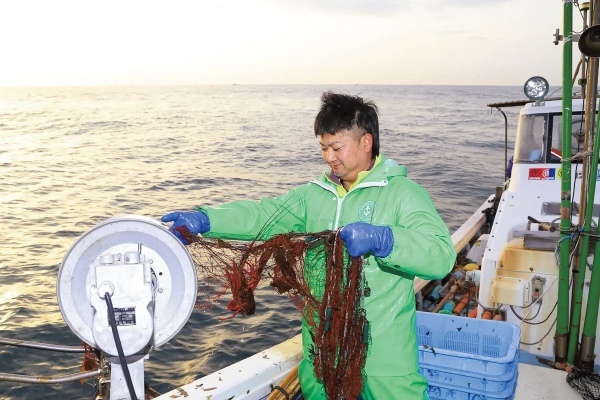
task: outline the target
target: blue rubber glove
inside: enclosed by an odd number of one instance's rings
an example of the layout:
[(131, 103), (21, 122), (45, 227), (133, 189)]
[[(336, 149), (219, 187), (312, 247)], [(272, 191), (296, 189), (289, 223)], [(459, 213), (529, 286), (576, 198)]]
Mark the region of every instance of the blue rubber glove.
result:
[(377, 226), (362, 222), (354, 222), (343, 227), (340, 232), (340, 237), (345, 243), (348, 251), (351, 257), (358, 257), (371, 252), (378, 257), (386, 257), (391, 253), (394, 243), (393, 232), (389, 226)]
[(208, 217), (203, 211), (194, 211), (190, 212), (184, 211), (175, 211), (163, 216), (161, 219), (162, 222), (173, 222), (169, 230), (185, 245), (189, 244), (180, 234), (180, 233), (172, 229), (184, 226), (188, 231), (194, 235), (201, 234), (210, 231), (210, 222)]

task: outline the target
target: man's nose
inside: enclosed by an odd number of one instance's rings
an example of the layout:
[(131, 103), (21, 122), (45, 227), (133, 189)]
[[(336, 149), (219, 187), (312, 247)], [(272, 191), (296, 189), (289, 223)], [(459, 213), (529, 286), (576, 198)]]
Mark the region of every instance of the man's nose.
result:
[(328, 150), (323, 151), (323, 158), (328, 162), (334, 161), (336, 158), (335, 152), (330, 148), (326, 149)]

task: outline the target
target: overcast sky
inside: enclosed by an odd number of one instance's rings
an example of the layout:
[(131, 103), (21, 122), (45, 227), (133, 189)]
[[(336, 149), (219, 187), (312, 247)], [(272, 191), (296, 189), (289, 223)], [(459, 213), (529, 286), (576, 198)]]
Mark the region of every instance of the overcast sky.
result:
[(561, 86), (562, 44), (552, 44), (555, 28), (562, 28), (563, 0), (167, 0), (163, 1), (113, 0), (96, 1), (68, 0), (13, 0), (0, 3), (0, 86), (43, 86), (185, 84), (372, 84), (521, 85), (531, 75), (544, 75), (553, 86)]

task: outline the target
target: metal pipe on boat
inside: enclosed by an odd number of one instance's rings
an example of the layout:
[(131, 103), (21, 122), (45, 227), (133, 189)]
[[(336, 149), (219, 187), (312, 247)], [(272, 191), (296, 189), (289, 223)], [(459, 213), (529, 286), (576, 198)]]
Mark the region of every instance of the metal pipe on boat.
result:
[[(587, 57), (582, 53), (582, 76), (585, 77), (585, 86), (581, 89), (582, 95), (585, 91), (584, 115), (588, 116), (595, 115), (596, 102), (597, 96), (598, 74), (598, 59), (594, 57)], [(585, 151), (589, 150), (590, 140), (595, 129), (595, 119), (586, 117), (584, 120), (584, 142), (581, 151)], [(600, 20), (600, 14), (599, 16), (600, 7), (594, 7), (592, 2), (590, 16), (592, 25), (597, 24)], [(580, 209), (585, 209), (587, 198), (587, 187), (582, 184), (580, 192)], [(582, 164), (582, 177), (589, 178), (588, 172), (589, 162), (587, 158), (584, 158)], [(584, 30), (588, 27), (587, 20), (587, 9), (583, 7), (584, 15)], [(580, 212), (579, 217), (579, 226), (583, 225), (582, 215)], [(585, 58), (587, 58), (588, 67), (586, 76)], [(575, 276), (572, 278), (575, 280)]]
[[(590, 289), (588, 295), (588, 300), (583, 328), (580, 353), (581, 367), (586, 370), (592, 370), (594, 367), (594, 350), (596, 339), (596, 329), (598, 325), (598, 303), (600, 299), (600, 293), (599, 289), (600, 281), (600, 274), (597, 272), (598, 268), (593, 268), (590, 283)], [(585, 115), (594, 115), (596, 110), (596, 101), (598, 94), (598, 58), (594, 57), (589, 57), (589, 62), (588, 75), (586, 85), (586, 99), (590, 99), (585, 104)], [(594, 131), (594, 118), (585, 118), (585, 130), (584, 151), (588, 149), (590, 133)], [(600, 22), (600, 6), (593, 1), (590, 5), (591, 26), (593, 26)], [(600, 245), (596, 243), (594, 259), (594, 267), (598, 266), (600, 269), (600, 259), (595, 256), (600, 249)], [(583, 176), (588, 176), (586, 169), (587, 164), (584, 159)]]
[[(590, 163), (590, 167), (589, 176), (595, 179), (589, 179), (588, 197), (585, 212), (585, 224), (583, 228), (583, 234), (580, 258), (578, 279), (574, 288), (576, 292), (573, 313), (571, 317), (571, 329), (568, 350), (567, 361), (570, 365), (574, 363), (577, 350), (577, 345), (579, 337), (583, 291), (585, 280), (585, 272), (589, 250), (589, 246), (594, 199), (596, 184), (596, 179), (598, 168), (598, 158), (600, 154), (600, 132), (597, 131), (594, 138), (593, 153)], [(592, 300), (596, 306), (593, 307), (597, 310), (598, 296), (596, 299), (588, 299), (588, 306)], [(598, 127), (600, 120), (595, 124)], [(594, 275), (594, 271), (592, 271), (592, 276)]]
[(499, 107), (495, 106), (494, 108), (495, 108), (503, 115), (505, 123), (504, 125), (505, 129), (505, 137), (504, 156), (504, 179), (506, 179), (506, 173), (508, 166), (508, 120), (506, 115), (504, 111)]
[[(592, 272), (591, 279), (580, 351), (579, 357), (583, 369), (592, 370), (594, 363), (594, 352), (597, 324), (598, 302), (600, 298), (600, 292), (598, 286), (600, 283), (600, 274)], [(588, 57), (589, 67), (586, 81), (586, 90), (585, 115), (590, 116), (595, 115), (596, 107), (598, 79), (599, 61), (597, 57)], [(591, 134), (595, 130), (594, 119), (585, 117), (585, 128), (584, 146), (583, 151), (588, 151)], [(600, 6), (592, 1), (590, 11), (591, 25), (594, 26), (600, 22)], [(587, 177), (588, 181), (593, 177), (588, 173), (587, 168), (589, 163), (587, 157), (583, 161), (582, 176)], [(600, 254), (598, 244), (596, 244), (595, 250), (595, 254)], [(600, 258), (594, 257), (594, 265), (600, 262)], [(581, 193), (582, 202), (587, 199), (584, 195), (583, 189)], [(587, 23), (583, 26), (587, 29)]]
[[(582, 75), (585, 79), (580, 93), (585, 94), (585, 99), (590, 99), (584, 103), (584, 115), (595, 115), (595, 107), (597, 95), (597, 82), (598, 60), (592, 57), (588, 58), (582, 53), (580, 64), (583, 65), (582, 70)], [(590, 145), (590, 141), (594, 127), (594, 118), (586, 118), (584, 120), (584, 139), (583, 148), (579, 151), (587, 151)], [(581, 183), (579, 209), (584, 210), (586, 206), (588, 193), (587, 188), (587, 184)], [(582, 161), (582, 180), (589, 181), (588, 168), (589, 170), (589, 160), (585, 157)], [(577, 248), (574, 249), (575, 255), (573, 259), (573, 265), (579, 265), (580, 243), (577, 241)], [(592, 3), (590, 17), (592, 25), (596, 24), (599, 19), (598, 12), (594, 13), (594, 8)], [(588, 27), (587, 20), (587, 8), (582, 4), (582, 9), (584, 13), (584, 30)], [(575, 295), (576, 291), (572, 291), (571, 296), (571, 310), (570, 315), (572, 315), (575, 302)], [(572, 281), (577, 283), (578, 277), (578, 271), (574, 269), (571, 276)], [(583, 213), (579, 213), (578, 226), (584, 226)], [(586, 75), (586, 57), (589, 65), (587, 76)], [(596, 10), (600, 9), (596, 6)]]
[[(585, 281), (585, 272), (587, 264), (587, 259), (589, 251), (589, 246), (593, 208), (596, 185), (596, 178), (598, 170), (598, 158), (600, 154), (600, 133), (598, 130), (600, 123), (600, 116), (599, 114), (596, 123), (596, 131), (592, 148), (593, 152), (588, 175), (589, 179), (587, 202), (585, 209), (585, 223), (583, 229), (583, 235), (581, 248), (580, 261), (578, 265), (579, 272), (576, 283), (574, 286), (575, 293), (574, 304), (571, 319), (571, 326), (567, 357), (567, 364), (574, 364), (576, 356), (581, 320), (583, 289)], [(593, 311), (594, 308), (597, 314), (598, 306), (598, 294), (595, 299), (588, 298), (588, 306), (591, 300), (594, 305), (592, 310), (588, 310), (586, 314)], [(597, 0), (594, 9), (598, 8)], [(594, 274), (592, 270), (592, 279)], [(594, 103), (594, 110), (596, 105)]]
[(0, 344), (15, 346), (20, 347), (31, 348), (43, 350), (47, 350), (60, 352), (73, 353), (85, 353), (85, 348), (78, 346), (71, 346), (51, 344), (37, 342), (27, 341), (5, 338), (0, 338)]
[(600, 242), (597, 242), (595, 248), (595, 254), (589, 289), (587, 306), (586, 310), (580, 353), (581, 368), (588, 371), (593, 371), (594, 365), (594, 355), (598, 315), (598, 311), (600, 295), (600, 274), (598, 271), (600, 268)]
[[(589, 65), (587, 78), (585, 73), (586, 57), (583, 53), (581, 63), (583, 63), (582, 73), (585, 83), (580, 92), (585, 95), (585, 99), (589, 99), (592, 101), (586, 101), (584, 105), (584, 113), (586, 116), (591, 115), (595, 115), (595, 108), (597, 80), (597, 68), (598, 64), (596, 58), (588, 58), (587, 64)], [(583, 211), (586, 207), (588, 194), (587, 187), (587, 183), (589, 180), (588, 170), (589, 166), (589, 160), (585, 157), (582, 161), (582, 179), (579, 208)], [(584, 142), (582, 151), (587, 151), (590, 146), (590, 141), (594, 127), (594, 118), (586, 118), (584, 120)], [(575, 256), (573, 259), (573, 265), (579, 265), (580, 259), (579, 255), (580, 251), (580, 243), (578, 240), (577, 246), (574, 250)], [(587, 20), (587, 12), (588, 8), (581, 6), (584, 13), (584, 30), (588, 27)], [(575, 268), (572, 272), (572, 282), (578, 282), (578, 272)], [(584, 213), (579, 213), (578, 226), (584, 226)], [(571, 296), (571, 316), (575, 302), (575, 295), (576, 291), (572, 291)], [(593, 3), (592, 6), (592, 12), (589, 14), (591, 22), (598, 21), (598, 15), (594, 15), (593, 10)], [(585, 179), (586, 184), (582, 183)]]
[(69, 382), (95, 377), (101, 375), (101, 370), (95, 370), (67, 375), (57, 376), (33, 376), (4, 373), (0, 373), (0, 381), (6, 381), (22, 383), (39, 384), (53, 384)]
[[(559, 276), (556, 335), (555, 340), (555, 358), (557, 362), (563, 362), (567, 357), (567, 352), (569, 329), (569, 259), (570, 247), (569, 234), (571, 223), (570, 215), (571, 203), (571, 160), (565, 157), (562, 161), (561, 198), (561, 238), (559, 246)], [(571, 154), (572, 114), (572, 86), (571, 82), (572, 68), (573, 4), (571, 0), (564, 0), (563, 25), (564, 39), (563, 43), (562, 112), (562, 124), (563, 128), (562, 141), (562, 154)]]
[[(589, 246), (592, 216), (594, 201), (593, 197), (595, 193), (596, 183), (596, 179), (589, 179), (589, 194), (592, 198), (587, 201), (585, 213), (585, 222), (583, 230), (580, 259), (578, 266), (579, 273), (574, 288), (575, 292), (573, 309), (571, 317), (571, 326), (567, 357), (567, 363), (574, 364), (579, 336), (582, 305), (583, 289), (585, 281), (585, 272), (587, 265), (587, 259), (589, 252)], [(600, 132), (596, 132), (594, 140), (593, 151), (589, 175), (596, 178), (598, 168), (598, 157), (600, 153)], [(597, 305), (598, 298), (594, 299)]]

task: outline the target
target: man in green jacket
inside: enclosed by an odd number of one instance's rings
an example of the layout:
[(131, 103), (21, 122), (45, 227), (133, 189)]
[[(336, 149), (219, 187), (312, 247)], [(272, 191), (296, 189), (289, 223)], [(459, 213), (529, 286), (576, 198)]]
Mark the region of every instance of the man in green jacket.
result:
[[(340, 235), (352, 257), (363, 256), (365, 287), (364, 307), (370, 326), (371, 340), (365, 366), (365, 384), (361, 397), (365, 400), (427, 400), (427, 380), (419, 373), (417, 342), (415, 328), (415, 299), (413, 280), (415, 276), (427, 279), (441, 279), (453, 269), (456, 255), (448, 230), (425, 190), (407, 177), (407, 168), (379, 154), (379, 125), (376, 105), (359, 97), (326, 92), (321, 97), (322, 104), (314, 123), (315, 134), (320, 144), (323, 158), (331, 170), (308, 183), (278, 197), (251, 201), (236, 201), (213, 207), (201, 207), (191, 212), (178, 211), (163, 216), (162, 222), (173, 222), (171, 229), (185, 225), (190, 232), (208, 237), (244, 240), (265, 240), (277, 234), (291, 232), (315, 232), (341, 229)], [(322, 384), (315, 376), (310, 350), (314, 341), (304, 320), (302, 330), (304, 354), (298, 373), (304, 398), (312, 400), (327, 399)], [(312, 278), (315, 270), (325, 272), (322, 265), (309, 265)]]

